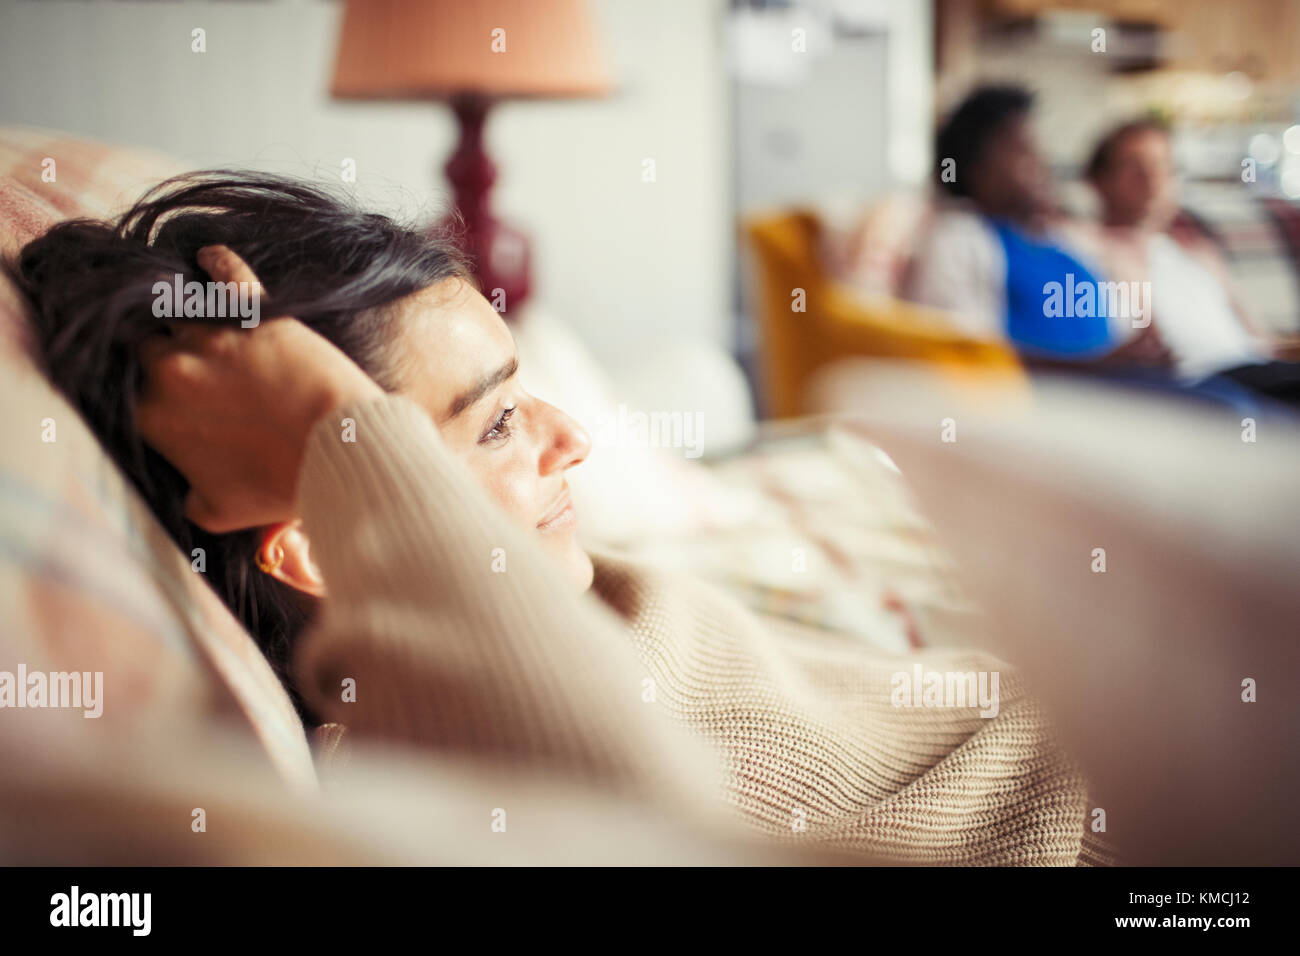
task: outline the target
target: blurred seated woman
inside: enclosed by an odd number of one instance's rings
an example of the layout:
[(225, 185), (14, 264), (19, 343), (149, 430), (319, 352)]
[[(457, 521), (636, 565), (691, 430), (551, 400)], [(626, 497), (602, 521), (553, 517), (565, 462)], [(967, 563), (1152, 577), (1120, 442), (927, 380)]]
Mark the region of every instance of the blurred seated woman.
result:
[[(32, 303), (38, 341), (53, 381), (72, 400), (181, 549), (207, 548), (207, 579), (275, 665), (309, 723), (347, 724), (349, 734), (540, 766), (690, 814), (707, 807), (769, 837), (886, 860), (961, 863), (1091, 863), (1110, 859), (1104, 842), (1088, 828), (1088, 785), (1016, 673), (984, 654), (932, 650), (905, 659), (878, 654), (859, 642), (757, 617), (715, 589), (581, 548), (565, 474), (588, 455), (589, 441), (579, 424), (524, 389), (511, 332), (473, 283), (454, 247), (299, 181), (252, 173), (212, 172), (163, 182), (115, 223), (63, 222), (22, 250), (16, 273)], [(156, 285), (233, 281), (266, 297), (254, 328), (236, 318), (160, 317)], [(924, 706), (898, 699), (895, 677), (918, 664), (930, 672), (999, 676), (994, 705)]]
[[(1209, 241), (1174, 237), (1170, 231), (1179, 211), (1179, 191), (1169, 130), (1154, 119), (1122, 123), (1099, 140), (1087, 164), (1084, 174), (1101, 202), (1101, 217), (1096, 224), (1079, 224), (1070, 231), (1071, 240), (1104, 268), (1111, 280), (1148, 285), (1150, 298), (1142, 304), (1141, 321), (1148, 324), (1166, 347), (1169, 363), (1180, 381), (1194, 385), (1217, 375), (1279, 400), (1295, 402), (1300, 398), (1300, 367), (1277, 359), (1279, 345), (1251, 325), (1243, 307), (1233, 297), (1225, 264)], [(1137, 334), (1130, 323), (1117, 323), (1114, 334), (1127, 337)]]

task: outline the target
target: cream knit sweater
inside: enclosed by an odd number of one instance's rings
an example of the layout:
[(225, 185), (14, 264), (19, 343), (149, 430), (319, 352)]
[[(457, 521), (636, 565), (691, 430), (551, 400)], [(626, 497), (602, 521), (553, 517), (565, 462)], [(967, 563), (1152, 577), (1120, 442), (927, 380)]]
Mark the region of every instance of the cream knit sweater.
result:
[[(405, 399), (392, 397), (345, 409), (317, 426), (310, 439), (299, 487), (301, 513), (330, 592), (320, 622), (300, 645), (295, 667), (299, 682), (316, 712), (357, 734), (413, 742), (446, 753), (490, 754), (565, 775), (659, 806), (668, 815), (718, 829), (758, 831), (776, 842), (852, 854), (856, 859), (924, 863), (1069, 865), (1112, 862), (1108, 848), (1090, 833), (1086, 780), (1053, 739), (1042, 710), (1013, 671), (986, 655), (945, 651), (890, 658), (850, 640), (757, 617), (713, 588), (653, 572), (611, 556), (597, 556), (593, 594), (577, 595), (528, 534), (510, 524), (448, 451), (426, 413)], [(937, 672), (998, 671), (998, 715), (983, 719), (975, 707), (899, 707), (891, 699), (891, 677), (916, 665)], [(355, 442), (343, 441), (343, 419), (355, 420)], [(355, 680), (355, 701), (345, 700), (345, 679)]]

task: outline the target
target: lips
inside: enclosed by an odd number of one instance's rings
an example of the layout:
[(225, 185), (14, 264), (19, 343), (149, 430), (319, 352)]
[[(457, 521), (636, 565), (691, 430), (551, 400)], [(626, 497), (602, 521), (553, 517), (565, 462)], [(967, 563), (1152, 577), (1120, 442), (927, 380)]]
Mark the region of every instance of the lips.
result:
[(537, 528), (542, 531), (551, 531), (571, 527), (576, 523), (576, 511), (573, 506), (569, 490), (567, 486), (555, 503), (538, 524)]

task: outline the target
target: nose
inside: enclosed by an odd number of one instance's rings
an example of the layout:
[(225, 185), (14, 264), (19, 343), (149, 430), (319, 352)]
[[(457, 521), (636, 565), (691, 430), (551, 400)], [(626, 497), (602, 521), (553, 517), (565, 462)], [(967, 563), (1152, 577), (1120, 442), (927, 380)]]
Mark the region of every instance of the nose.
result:
[(591, 439), (586, 430), (561, 410), (547, 403), (539, 401), (542, 416), (545, 421), (545, 432), (548, 436), (539, 461), (539, 471), (543, 476), (558, 471), (563, 471), (580, 463), (587, 457), (591, 449)]

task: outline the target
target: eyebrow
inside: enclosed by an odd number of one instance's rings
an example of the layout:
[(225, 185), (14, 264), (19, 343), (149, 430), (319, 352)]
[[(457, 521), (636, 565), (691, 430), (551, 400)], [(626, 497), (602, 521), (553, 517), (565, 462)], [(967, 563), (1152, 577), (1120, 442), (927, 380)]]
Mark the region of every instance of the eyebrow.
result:
[(458, 395), (452, 402), (444, 422), (453, 419), (480, 400), (489, 392), (514, 375), (518, 369), (518, 360), (516, 356), (494, 372), (480, 380), (477, 384)]

